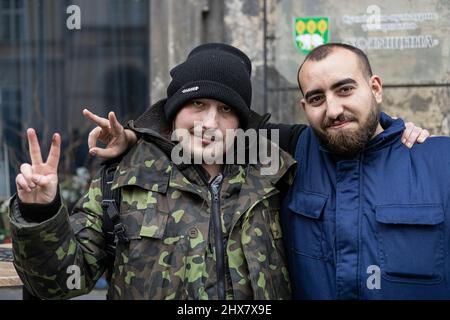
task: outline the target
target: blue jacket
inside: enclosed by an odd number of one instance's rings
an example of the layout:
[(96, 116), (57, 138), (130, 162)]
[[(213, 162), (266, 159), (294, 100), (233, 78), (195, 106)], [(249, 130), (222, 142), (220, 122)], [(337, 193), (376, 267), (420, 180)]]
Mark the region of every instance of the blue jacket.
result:
[(444, 137), (429, 138), (424, 144), (417, 144), (410, 150), (399, 141), (405, 126), (401, 119), (394, 121), (380, 134), (370, 141), (363, 152), (353, 159), (338, 158), (321, 147), (311, 128), (306, 129), (299, 137), (295, 157), (299, 164), (295, 180), (282, 205), (282, 222), (295, 298), (300, 299), (450, 299), (450, 138)]

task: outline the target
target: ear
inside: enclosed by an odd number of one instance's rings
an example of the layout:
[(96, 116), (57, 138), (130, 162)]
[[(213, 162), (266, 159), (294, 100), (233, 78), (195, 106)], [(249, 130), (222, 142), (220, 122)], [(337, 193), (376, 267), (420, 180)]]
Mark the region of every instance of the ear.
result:
[(306, 102), (304, 98), (301, 98), (298, 103), (299, 108), (302, 108), (304, 112), (305, 110)]
[(371, 88), (371, 90), (378, 104), (382, 102), (382, 81), (380, 77), (376, 75), (373, 75), (370, 79), (369, 83)]

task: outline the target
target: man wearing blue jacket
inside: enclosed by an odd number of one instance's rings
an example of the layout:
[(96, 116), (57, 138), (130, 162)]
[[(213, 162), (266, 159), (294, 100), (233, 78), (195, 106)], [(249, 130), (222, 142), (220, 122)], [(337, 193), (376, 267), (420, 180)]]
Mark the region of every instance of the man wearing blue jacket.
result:
[(301, 104), (311, 125), (299, 137), (295, 154), (298, 165), (296, 178), (283, 204), (282, 213), (285, 237), (295, 298), (300, 299), (450, 299), (450, 137), (435, 137), (410, 149), (403, 147), (401, 138), (405, 123), (399, 118), (383, 128), (380, 124), (382, 95), (382, 83), (380, 77), (373, 75), (366, 55), (356, 47), (340, 44), (327, 44), (317, 48), (308, 55), (299, 70), (298, 77), (300, 89), (304, 95)]

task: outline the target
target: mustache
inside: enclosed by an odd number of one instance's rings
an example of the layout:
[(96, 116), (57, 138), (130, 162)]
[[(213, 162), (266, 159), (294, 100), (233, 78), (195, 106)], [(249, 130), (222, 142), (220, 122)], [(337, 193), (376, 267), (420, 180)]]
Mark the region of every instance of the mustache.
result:
[(332, 119), (333, 118), (326, 117), (323, 122), (322, 125), (324, 128), (327, 128), (334, 124), (336, 122), (343, 122), (356, 121), (357, 119), (355, 116), (349, 113), (344, 112), (344, 113), (339, 114), (336, 118)]

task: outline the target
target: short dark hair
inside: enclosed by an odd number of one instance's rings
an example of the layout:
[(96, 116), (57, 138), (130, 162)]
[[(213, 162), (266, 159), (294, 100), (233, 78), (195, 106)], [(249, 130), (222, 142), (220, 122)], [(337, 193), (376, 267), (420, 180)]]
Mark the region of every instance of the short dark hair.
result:
[(359, 60), (363, 70), (366, 76), (371, 77), (373, 74), (370, 63), (366, 54), (360, 49), (356, 47), (347, 44), (341, 43), (326, 43), (328, 44), (321, 45), (315, 48), (307, 55), (302, 63), (299, 68), (297, 74), (297, 79), (299, 88), (303, 95), (303, 91), (301, 87), (299, 77), (301, 69), (305, 63), (305, 62), (310, 61), (319, 61), (325, 58), (337, 48), (341, 48), (352, 52), (356, 54)]

